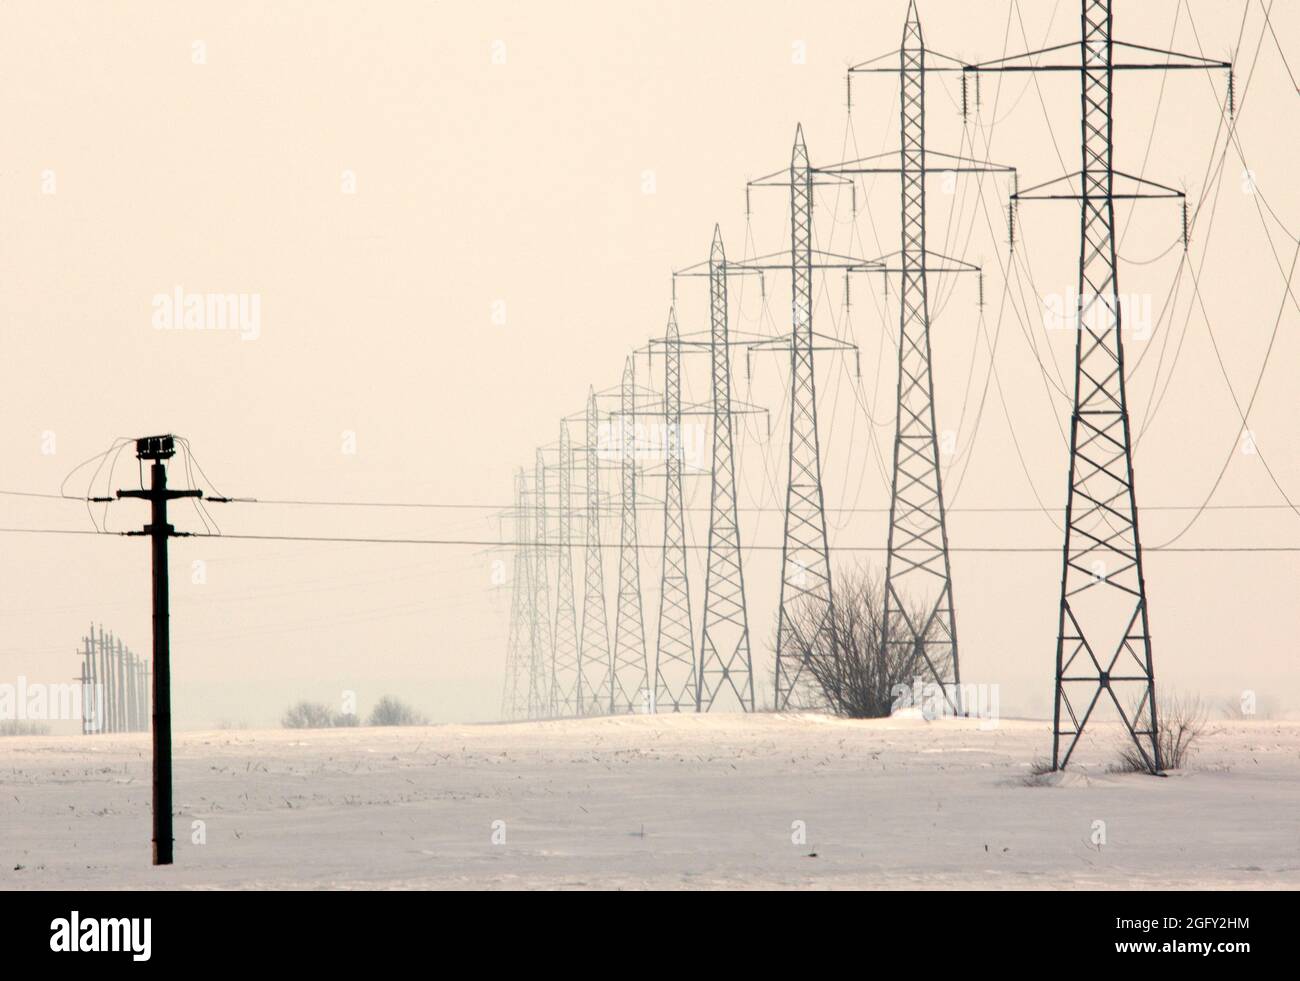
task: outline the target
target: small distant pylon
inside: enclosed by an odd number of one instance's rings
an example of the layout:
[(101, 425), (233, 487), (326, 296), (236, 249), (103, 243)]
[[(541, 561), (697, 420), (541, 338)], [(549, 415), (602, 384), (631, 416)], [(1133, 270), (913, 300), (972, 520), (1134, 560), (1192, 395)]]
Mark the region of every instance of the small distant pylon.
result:
[(634, 434), (636, 422), (634, 355), (626, 359), (622, 382), (619, 425), (620, 439), (621, 491), (620, 572), (613, 662), (610, 713), (627, 713), (649, 709), (647, 660), (640, 581), (636, 496), (637, 447)]
[(561, 421), (558, 452), (559, 458), (557, 469), (558, 479), (557, 602), (552, 681), (552, 714), (558, 717), (569, 717), (579, 714), (579, 674), (578, 631), (572, 567), (572, 539), (571, 484), (573, 465), (567, 422)]
[(584, 593), (579, 650), (578, 704), (581, 715), (599, 715), (607, 713), (612, 699), (609, 636), (606, 608), (600, 521), (600, 480), (599, 416), (594, 388), (589, 390), (586, 412), (586, 439), (585, 452), (586, 508)]
[(682, 487), (683, 465), (681, 387), (681, 342), (674, 308), (670, 309), (664, 348), (665, 360), (665, 485), (663, 559), (656, 653), (654, 712), (677, 712), (697, 709), (697, 671), (691, 612)]
[(524, 509), (526, 500), (524, 472), (521, 468), (517, 471), (512, 522), (514, 539), (510, 621), (508, 634), (505, 677), (501, 707), (501, 718), (512, 721), (527, 718), (529, 714), (529, 675), (532, 631), (530, 608), (535, 595), (531, 585), (528, 563), (527, 537), (528, 531)]
[(532, 656), (529, 697), (529, 717), (535, 719), (548, 718), (551, 713), (550, 679), (553, 673), (553, 638), (550, 614), (550, 594), (546, 555), (548, 510), (546, 499), (546, 469), (543, 451), (539, 448), (536, 453), (534, 506), (533, 549), (531, 569), (534, 592), (532, 631)]
[(754, 711), (754, 686), (737, 511), (731, 404), (726, 258), (720, 228), (716, 226), (709, 261), (713, 419), (713, 456), (708, 557), (697, 701), (698, 711), (709, 711), (722, 695), (724, 705), (734, 705), (745, 711)]

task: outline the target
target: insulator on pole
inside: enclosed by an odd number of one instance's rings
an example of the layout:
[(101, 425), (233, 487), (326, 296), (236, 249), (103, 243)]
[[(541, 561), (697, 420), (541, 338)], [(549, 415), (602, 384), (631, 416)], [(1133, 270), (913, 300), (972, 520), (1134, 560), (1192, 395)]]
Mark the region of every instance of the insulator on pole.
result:
[(857, 214), (856, 191), (856, 179), (851, 184), (851, 213), (853, 218), (856, 219)]
[(752, 349), (746, 346), (745, 351), (746, 379), (748, 380), (752, 380)]
[(854, 349), (855, 357), (855, 377), (860, 380), (861, 376), (860, 361), (860, 351), (856, 348)]
[(981, 81), (978, 71), (975, 75), (975, 106), (977, 114), (982, 105), (981, 96)]
[(1008, 243), (1011, 251), (1014, 251), (1015, 241), (1015, 230), (1016, 224), (1015, 220), (1016, 214), (1015, 202), (1013, 199), (1008, 206)]
[(747, 184), (745, 191), (745, 216), (747, 220), (751, 217), (751, 187)]
[(1233, 68), (1230, 66), (1228, 70), (1227, 98), (1229, 119), (1235, 119), (1235, 76)]
[(984, 277), (982, 266), (978, 271), (977, 276), (978, 300), (978, 307), (982, 310), (985, 306)]
[(760, 295), (762, 300), (766, 302), (766, 295), (765, 276), (761, 269), (759, 273), (760, 285)]
[(844, 305), (846, 310), (851, 309), (850, 275), (846, 270), (844, 277)]
[(966, 71), (961, 74), (961, 115), (964, 122), (968, 119), (968, 77)]
[(1189, 215), (1188, 206), (1185, 198), (1182, 202), (1182, 239), (1184, 251), (1188, 251), (1189, 241)]
[(851, 114), (853, 106), (852, 103), (852, 74), (846, 74), (846, 99), (847, 111)]

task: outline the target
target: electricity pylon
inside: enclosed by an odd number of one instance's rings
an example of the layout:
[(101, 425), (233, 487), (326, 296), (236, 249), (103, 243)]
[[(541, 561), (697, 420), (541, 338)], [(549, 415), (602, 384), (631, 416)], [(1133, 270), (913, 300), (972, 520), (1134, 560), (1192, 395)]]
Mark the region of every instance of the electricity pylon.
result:
[(505, 678), (502, 697), (501, 718), (514, 721), (529, 717), (528, 672), (530, 668), (531, 638), (531, 620), (530, 607), (535, 594), (532, 590), (528, 565), (527, 528), (524, 511), (526, 495), (524, 471), (520, 467), (516, 476), (512, 526), (514, 540), (510, 621), (508, 633)]
[(579, 715), (579, 664), (578, 631), (572, 565), (572, 493), (573, 453), (570, 445), (567, 422), (561, 420), (558, 450), (559, 457), (557, 469), (558, 479), (557, 603), (553, 665), (554, 669), (551, 682), (552, 714), (558, 717)]
[(708, 557), (697, 697), (697, 711), (709, 711), (721, 694), (725, 703), (737, 704), (743, 711), (754, 711), (754, 687), (737, 507), (730, 381), (730, 349), (728, 341), (728, 303), (726, 258), (719, 225), (715, 227), (709, 262), (713, 428), (713, 456)]
[[(686, 474), (682, 421), (685, 416), (715, 416), (714, 403), (683, 405), (681, 399), (681, 358), (683, 353), (711, 354), (712, 341), (710, 332), (684, 338), (680, 333), (674, 307), (670, 307), (666, 336), (651, 339), (648, 345), (636, 353), (646, 353), (652, 364), (654, 355), (661, 352), (665, 359), (663, 400), (633, 406), (637, 417), (651, 417), (663, 424), (665, 472), (663, 556), (653, 711), (681, 711), (697, 709), (699, 670), (696, 654), (690, 594), (682, 484)], [(754, 414), (764, 410), (731, 400), (731, 416)], [(677, 275), (707, 276), (707, 262), (701, 271), (674, 272), (674, 289)], [(740, 347), (753, 341), (733, 341), (729, 336), (728, 343)], [(658, 398), (659, 393), (646, 389), (646, 396)], [(689, 475), (702, 477), (705, 471), (696, 469)]]
[(638, 708), (649, 709), (647, 658), (640, 581), (636, 491), (637, 479), (636, 409), (634, 355), (626, 359), (622, 379), (619, 424), (619, 446), (621, 477), (621, 507), (618, 598), (616, 619), (610, 709), (611, 714), (636, 712)]
[(605, 598), (602, 544), (600, 535), (599, 418), (595, 392), (593, 388), (589, 390), (585, 420), (586, 439), (585, 454), (586, 508), (584, 593), (579, 650), (577, 704), (580, 715), (599, 715), (607, 712), (612, 698), (609, 637)]
[[(814, 656), (838, 657), (839, 648), (834, 615), (832, 581), (826, 525), (814, 363), (815, 350), (857, 350), (854, 346), (813, 331), (813, 268), (843, 268), (847, 272), (869, 270), (871, 264), (818, 252), (812, 248), (813, 193), (816, 183), (850, 184), (846, 179), (817, 180), (810, 161), (801, 124), (796, 129), (789, 169), (751, 182), (748, 186), (782, 186), (790, 189), (791, 246), (783, 267), (791, 271), (792, 323), (790, 334), (752, 345), (750, 350), (777, 350), (790, 356), (790, 411), (788, 468), (775, 671), (775, 709), (785, 710), (801, 689), (804, 669)], [(783, 268), (760, 259), (742, 264), (749, 269)]]
[[(1081, 79), (1081, 171), (1012, 194), (1012, 200), (1079, 200), (1081, 225), (1075, 355), (1075, 377), (1055, 680), (1053, 769), (1064, 769), (1103, 693), (1109, 696), (1149, 771), (1158, 774), (1162, 766), (1149, 622), (1139, 530), (1127, 398), (1114, 221), (1115, 199), (1183, 198), (1180, 191), (1113, 169), (1113, 83), (1116, 70), (1231, 69), (1230, 63), (1112, 40), (1111, 0), (1081, 0), (1081, 32), (1078, 61), (1061, 63), (1072, 43), (965, 67), (970, 72), (1067, 72)], [(1136, 61), (1115, 62), (1115, 47), (1135, 56)]]
[[(927, 71), (961, 71), (961, 63), (926, 48), (914, 0), (909, 0), (902, 42), (895, 67), (877, 67), (881, 58), (852, 67), (849, 72), (898, 73), (900, 85), (900, 143), (898, 167), (862, 166), (867, 160), (827, 169), (839, 174), (895, 172), (901, 176), (901, 248), (884, 259), (898, 258), (897, 267), (885, 269), (900, 275), (896, 430), (894, 444), (881, 633), (882, 649), (890, 663), (911, 660), (928, 673), (952, 711), (961, 714), (960, 665), (945, 505), (935, 413), (927, 274), (934, 272), (978, 271), (978, 267), (926, 250), (926, 178), (939, 172), (1011, 172), (1008, 168), (927, 150), (925, 135), (925, 88)], [(937, 167), (927, 159), (932, 154), (942, 159)], [(930, 56), (940, 61), (935, 67), (926, 63)]]
[(551, 713), (550, 680), (553, 674), (553, 638), (550, 614), (550, 594), (546, 555), (548, 510), (546, 496), (546, 466), (543, 451), (539, 448), (536, 452), (534, 494), (533, 543), (530, 566), (533, 595), (531, 632), (532, 636), (529, 695), (529, 717), (533, 719), (548, 718)]
[(664, 424), (665, 482), (662, 572), (655, 664), (655, 690), (653, 707), (656, 712), (667, 709), (676, 712), (697, 707), (697, 671), (692, 623), (683, 502), (683, 468), (681, 382), (681, 341), (674, 308), (670, 308), (665, 340)]

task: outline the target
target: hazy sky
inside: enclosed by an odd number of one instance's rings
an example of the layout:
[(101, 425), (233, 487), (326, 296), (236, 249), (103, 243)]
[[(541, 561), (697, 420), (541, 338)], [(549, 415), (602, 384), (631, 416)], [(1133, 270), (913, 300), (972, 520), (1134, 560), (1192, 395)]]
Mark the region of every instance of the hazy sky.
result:
[[(899, 46), (905, 2), (873, 2), (67, 3), (29, 0), (0, 5), (0, 374), (1, 490), (56, 493), (65, 475), (120, 437), (170, 431), (187, 437), (212, 489), (236, 497), (457, 504), (449, 509), (212, 505), (224, 533), (490, 539), (510, 533), (493, 511), (511, 502), (512, 476), (596, 388), (617, 384), (625, 355), (663, 331), (673, 270), (704, 259), (717, 221), (733, 259), (787, 248), (789, 203), (778, 190), (755, 191), (747, 224), (744, 182), (785, 166), (799, 121), (816, 164), (897, 148), (897, 79), (857, 79), (851, 123), (846, 117), (844, 68)], [(1300, 502), (1299, 307), (1283, 286), (1297, 251), (1296, 92), (1263, 10), (1297, 70), (1300, 10), (1288, 3), (1116, 0), (1116, 36), (1237, 61), (1238, 129), (1230, 144), (1223, 124), (1224, 72), (1129, 73), (1116, 82), (1116, 168), (1187, 190), (1194, 230), (1184, 257), (1176, 202), (1120, 205), (1121, 292), (1130, 299), (1130, 392), (1144, 542), (1178, 547), (1299, 546)], [(1044, 311), (1077, 287), (1078, 211), (1066, 201), (1024, 206), (1014, 261), (1007, 255), (1004, 178), (930, 183), (930, 247), (985, 266), (982, 312), (974, 276), (941, 278), (931, 286), (938, 425), (944, 432), (963, 679), (1001, 686), (1003, 712), (1050, 711), (1074, 333), (1048, 327)], [(173, 643), (177, 725), (274, 724), (292, 699), (399, 694), (436, 720), (497, 717), (510, 593), (492, 585), (498, 553), (479, 548), (196, 539), (173, 542)], [(1146, 561), (1157, 683), (1218, 698), (1253, 689), (1272, 711), (1297, 711), (1298, 552), (1150, 552)], [(0, 680), (66, 680), (78, 669), (73, 650), (92, 619), (149, 653), (149, 548), (134, 538), (4, 534), (0, 536)], [(830, 354), (818, 361), (827, 506), (837, 563), (881, 564), (888, 496), (882, 468), (892, 438), (897, 306), (878, 278), (855, 281), (847, 310), (840, 276), (819, 280), (815, 328), (857, 343), (861, 359)], [(1078, 78), (1064, 75), (985, 77), (979, 111), (963, 131), (955, 76), (931, 77), (928, 146), (1018, 166), (1023, 188), (1079, 168)], [(765, 353), (735, 367), (736, 395), (772, 410), (743, 423), (740, 492), (745, 544), (779, 545), (785, 475), (786, 363)], [(928, 46), (973, 61), (1078, 38), (1077, 2), (928, 1), (919, 4)], [(859, 187), (856, 224), (845, 192), (820, 191), (815, 225), (820, 248), (870, 257), (898, 249), (898, 180), (885, 176)], [(247, 294), (259, 304), (258, 331), (155, 330), (156, 296), (189, 293)], [(760, 696), (769, 692), (779, 552), (752, 551), (746, 567)], [(773, 333), (789, 329), (789, 278), (733, 286), (732, 329)], [(83, 504), (0, 495), (0, 527), (92, 529)], [(706, 327), (706, 294), (698, 279), (679, 284), (682, 331)], [(648, 550), (642, 567), (648, 640), (653, 648), (660, 557)], [(95, 494), (137, 481), (130, 449), (94, 483)], [(690, 485), (692, 540), (706, 540), (707, 480)], [(145, 523), (138, 501), (95, 512), (114, 531)], [(687, 363), (688, 399), (707, 397), (707, 363)], [(656, 543), (662, 517), (647, 509), (641, 540)], [(177, 506), (176, 526), (204, 530), (193, 508)], [(696, 613), (701, 609), (702, 553), (692, 552)], [(1045, 552), (992, 554), (963, 548), (1037, 546)], [(79, 470), (65, 490), (84, 496), (92, 472)]]

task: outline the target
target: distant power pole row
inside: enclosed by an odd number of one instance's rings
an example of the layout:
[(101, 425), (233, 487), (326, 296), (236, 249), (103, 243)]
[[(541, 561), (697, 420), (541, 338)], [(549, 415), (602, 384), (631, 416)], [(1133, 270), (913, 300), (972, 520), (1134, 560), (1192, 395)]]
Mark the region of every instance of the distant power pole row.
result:
[(78, 651), (82, 697), (82, 730), (84, 734), (138, 732), (148, 729), (150, 668), (148, 659), (140, 659), (111, 632), (92, 625), (82, 640), (82, 648)]

